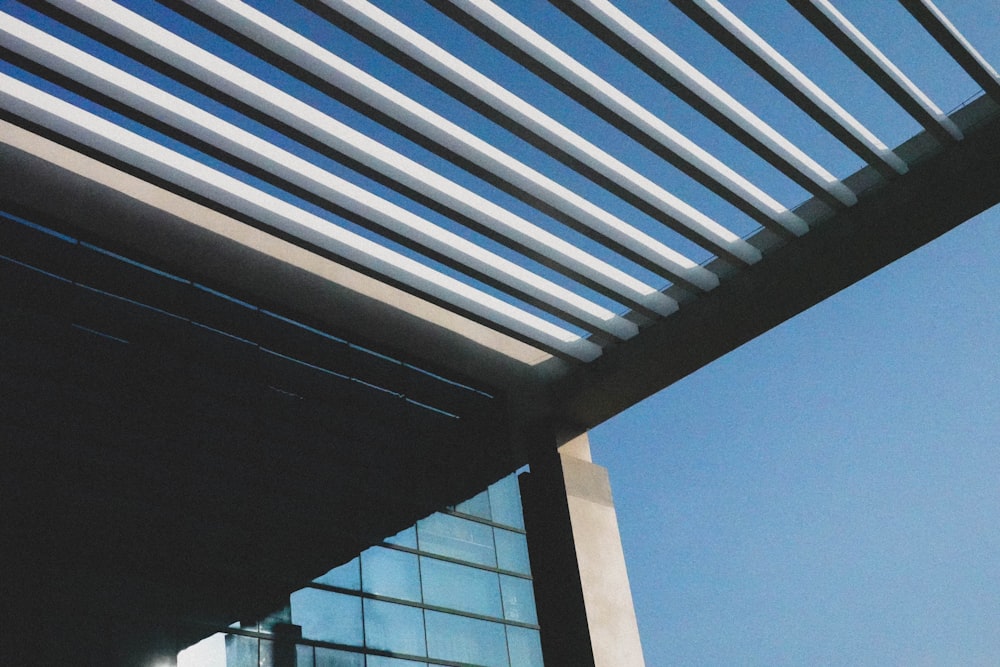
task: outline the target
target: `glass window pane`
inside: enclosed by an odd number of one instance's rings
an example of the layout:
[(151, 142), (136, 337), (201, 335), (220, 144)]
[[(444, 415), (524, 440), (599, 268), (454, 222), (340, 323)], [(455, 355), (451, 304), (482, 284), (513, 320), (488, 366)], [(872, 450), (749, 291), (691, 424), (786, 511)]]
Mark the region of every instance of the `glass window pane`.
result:
[(503, 569), (526, 574), (530, 574), (530, 566), (525, 535), (502, 529), (496, 528), (495, 533), (498, 566)]
[(522, 507), (518, 480), (516, 474), (503, 478), (488, 488), (492, 514), (492, 520), (498, 523), (522, 529), (524, 528)]
[(420, 602), (420, 575), (416, 555), (380, 547), (373, 547), (362, 553), (361, 558), (363, 591), (373, 594)]
[(508, 643), (509, 647), (511, 664), (520, 667), (543, 667), (542, 651), (540, 641), (539, 632), (535, 630), (513, 626), (507, 626)]
[(361, 653), (355, 653), (320, 647), (316, 647), (315, 652), (315, 667), (365, 667), (365, 656)]
[(422, 609), (383, 601), (364, 599), (364, 627), (367, 647), (417, 656), (426, 656), (426, 650)]
[(308, 645), (298, 644), (296, 647), (296, 667), (315, 667), (314, 654), (314, 648)]
[(367, 667), (427, 667), (427, 663), (395, 658), (391, 658), (387, 657), (370, 655), (368, 658)]
[(352, 590), (360, 590), (360, 580), (359, 559), (357, 557), (348, 563), (332, 569), (328, 572), (315, 580), (318, 583), (329, 585)]
[(416, 527), (414, 526), (402, 531), (394, 536), (384, 540), (386, 543), (417, 549), (417, 542)]
[(259, 667), (258, 639), (252, 637), (248, 637), (237, 635), (227, 635), (225, 643), (225, 663), (226, 667)]
[(537, 619), (532, 581), (507, 575), (500, 575), (500, 581), (502, 593), (504, 617), (507, 619), (526, 623), (537, 624)]
[(454, 507), (455, 511), (479, 517), (484, 519), (491, 520), (492, 518), (490, 502), (490, 497), (488, 489), (470, 499), (458, 504)]
[(424, 551), (489, 566), (496, 566), (496, 554), (493, 541), (492, 527), (445, 514), (435, 514), (417, 523), (420, 549)]
[(355, 646), (361, 646), (363, 642), (361, 607), (361, 601), (359, 597), (312, 588), (305, 588), (291, 594), (291, 611), (293, 622), (301, 626), (303, 638)]
[(261, 639), (259, 645), (259, 667), (276, 667), (289, 664), (289, 653), (294, 654), (294, 645), (285, 644), (279, 645), (272, 641)]
[(501, 618), (502, 614), (498, 576), (496, 573), (421, 556), (421, 570), (424, 592), (424, 602), (429, 605), (439, 606), (467, 612)]
[(426, 614), (428, 651), (430, 657), (462, 663), (472, 663), (489, 667), (509, 667), (505, 632), (502, 624), (427, 610)]

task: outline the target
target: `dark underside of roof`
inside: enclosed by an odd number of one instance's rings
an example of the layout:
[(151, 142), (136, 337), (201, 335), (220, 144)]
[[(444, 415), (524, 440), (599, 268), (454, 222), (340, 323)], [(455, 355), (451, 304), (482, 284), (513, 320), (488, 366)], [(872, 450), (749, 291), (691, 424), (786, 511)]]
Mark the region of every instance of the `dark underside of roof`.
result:
[(4, 217), (0, 222), (0, 404), (0, 491), (5, 560), (2, 588), (4, 617), (17, 621), (4, 642), (24, 649), (25, 664), (102, 664), (129, 644), (197, 637), (205, 628), (176, 625), (179, 619), (217, 625), (261, 615), (282, 604), (291, 590), (440, 507), (468, 498), (519, 464), (502, 445), (502, 402), (231, 299)]

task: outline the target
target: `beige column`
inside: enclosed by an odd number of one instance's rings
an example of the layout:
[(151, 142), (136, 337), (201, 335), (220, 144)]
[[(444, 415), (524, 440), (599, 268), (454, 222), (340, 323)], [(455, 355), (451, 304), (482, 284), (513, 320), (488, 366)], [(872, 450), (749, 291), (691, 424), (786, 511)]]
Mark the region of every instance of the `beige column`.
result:
[(584, 434), (571, 440), (559, 448), (566, 488), (567, 499), (587, 619), (590, 632), (596, 667), (645, 667), (638, 629), (607, 469), (592, 462), (588, 437)]
[(588, 437), (584, 434), (563, 443), (558, 449), (543, 449), (539, 458), (531, 463), (531, 472), (522, 476), (521, 485), (544, 657), (547, 665), (572, 665), (576, 667), (645, 667), (607, 470), (591, 461)]

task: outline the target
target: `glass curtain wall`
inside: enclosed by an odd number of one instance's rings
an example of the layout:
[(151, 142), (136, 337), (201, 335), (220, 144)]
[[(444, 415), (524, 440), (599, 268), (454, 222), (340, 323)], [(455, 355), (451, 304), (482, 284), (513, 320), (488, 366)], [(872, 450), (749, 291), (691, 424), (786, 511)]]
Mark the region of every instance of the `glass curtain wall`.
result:
[(352, 561), (330, 571), (291, 595), (288, 607), (254, 624), (237, 624), (179, 653), (178, 667), (423, 667), (433, 665), (496, 667), (535, 667), (543, 664), (517, 477), (512, 474), (470, 500), (419, 521), (416, 525), (367, 550)]

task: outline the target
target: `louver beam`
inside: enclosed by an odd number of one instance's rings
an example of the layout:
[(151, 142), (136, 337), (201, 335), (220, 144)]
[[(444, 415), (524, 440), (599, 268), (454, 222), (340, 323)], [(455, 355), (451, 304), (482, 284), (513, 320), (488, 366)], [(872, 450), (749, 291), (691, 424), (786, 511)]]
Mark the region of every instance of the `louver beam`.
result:
[(431, 200), (451, 216), (512, 241), (608, 296), (649, 312), (665, 315), (675, 310), (675, 302), (643, 282), (604, 262), (416, 162), (369, 138), (347, 125), (124, 8), (110, 3), (55, 1), (54, 5), (182, 71), (250, 108), (265, 114), (324, 146), (330, 147), (366, 168), (403, 187), (406, 192)]
[(125, 129), (8, 76), (0, 74), (0, 108), (18, 115), (127, 163), (140, 164), (145, 171), (329, 251), (351, 263), (365, 268), (400, 284), (411, 286), (432, 297), (494, 324), (553, 353), (585, 361), (592, 360), (601, 354), (599, 346), (557, 326), (349, 231), (330, 225), (315, 215)]
[(790, 4), (794, 7), (901, 106), (919, 122), (927, 131), (942, 143), (947, 144), (962, 139), (962, 134), (952, 121), (890, 60), (852, 23), (827, 0), (789, 0)]
[[(711, 289), (719, 283), (717, 277), (660, 242), (520, 161), (334, 54), (246, 4), (235, 0), (185, 0), (173, 6), (193, 19), (246, 48), (260, 52), (277, 66), (314, 86), (350, 103), (360, 110), (445, 158), (485, 179), (556, 219), (608, 246), (646, 269), (698, 291)], [(262, 43), (257, 41), (261, 34), (268, 35)]]
[[(773, 85), (754, 93), (784, 96), (870, 165), (867, 170), (842, 181), (812, 158), (842, 159), (836, 145), (787, 140), (778, 106), (759, 117), (666, 45), (669, 38), (607, 0), (556, 0), (536, 13), (490, 0), (433, 0), (398, 10), (363, 0), (299, 0), (277, 8), (235, 0), (167, 0), (150, 6), (106, 0), (24, 0), (0, 17), (4, 38), (0, 51), (24, 95), (6, 91), (6, 118), (135, 174), (144, 174), (228, 215), (344, 262), (420, 298), (531, 346), (565, 360), (589, 361), (630, 342), (782, 248), (858, 204), (860, 194), (907, 174), (916, 153), (891, 150), (828, 91), (822, 89), (719, 0), (673, 0), (679, 9)], [(826, 0), (792, 0), (815, 25), (940, 140), (957, 140), (963, 133)], [(905, 3), (933, 35), (986, 87), (997, 84), (995, 72), (929, 0)], [(647, 80), (650, 76), (742, 144), (695, 140), (701, 120), (682, 107), (657, 107), (662, 91)], [(802, 196), (785, 177), (814, 195), (793, 211), (778, 198)], [(86, 128), (68, 118), (92, 112), (104, 121)], [(162, 158), (157, 166), (139, 164), (146, 146)], [(58, 97), (67, 107), (40, 102), (44, 95)], [(225, 186), (216, 198), (207, 174)], [(182, 158), (201, 165), (185, 175)], [(752, 149), (779, 173), (746, 154)]]
[(777, 51), (721, 3), (716, 0), (672, 0), (673, 4), (746, 63), (835, 137), (886, 177), (891, 178), (907, 171), (908, 166), (870, 131)]
[(807, 223), (693, 141), (679, 132), (647, 109), (495, 4), (486, 0), (431, 0), (432, 4), (534, 73), (619, 129), (766, 227), (785, 235), (801, 235), (808, 230)]
[(809, 192), (836, 209), (855, 204), (857, 199), (852, 191), (802, 151), (637, 23), (606, 0), (555, 0), (554, 4), (661, 84), (746, 145)]
[(931, 0), (900, 0), (901, 3), (982, 88), (989, 97), (1000, 104), (1000, 77), (994, 69)]
[(761, 258), (758, 250), (696, 209), (682, 201), (649, 179), (490, 79), (383, 11), (363, 0), (323, 0), (320, 6), (310, 2), (310, 6), (362, 38), (477, 111), (484, 113), (514, 132), (539, 145), (570, 166), (660, 222), (736, 265), (752, 264)]
[(639, 331), (634, 324), (560, 286), (527, 271), (515, 264), (421, 218), (401, 207), (385, 200), (298, 157), (133, 76), (107, 64), (8, 15), (0, 13), (0, 29), (9, 48), (74, 80), (82, 82), (105, 95), (183, 131), (187, 134), (278, 176), (286, 182), (317, 196), (318, 201), (328, 201), (397, 234), (401, 238), (463, 268), (474, 276), (586, 329), (603, 332), (621, 340), (629, 338)]

